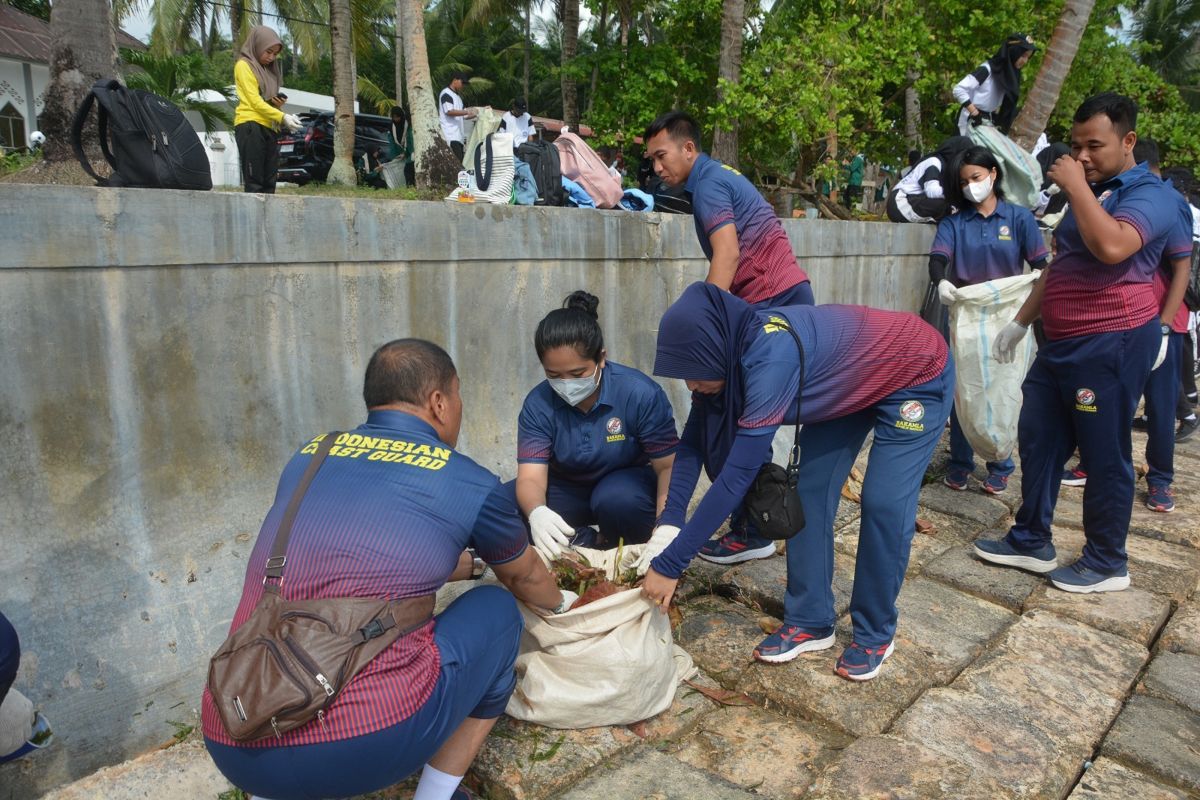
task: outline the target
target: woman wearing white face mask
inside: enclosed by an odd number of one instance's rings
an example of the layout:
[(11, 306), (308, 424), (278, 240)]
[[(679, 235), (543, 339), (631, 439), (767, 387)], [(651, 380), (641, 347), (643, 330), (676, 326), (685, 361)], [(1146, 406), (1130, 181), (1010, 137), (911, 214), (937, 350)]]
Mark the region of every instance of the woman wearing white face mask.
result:
[(547, 558), (556, 558), (569, 543), (602, 549), (647, 541), (665, 502), (678, 439), (672, 408), (660, 386), (642, 372), (607, 360), (597, 314), (598, 298), (584, 291), (576, 291), (538, 324), (534, 344), (546, 378), (527, 395), (518, 422), (518, 473), (509, 487), (529, 523), (533, 545)]
[[(940, 221), (931, 251), (929, 264), (930, 278), (936, 283), (943, 304), (949, 305), (954, 288), (1022, 274), (1027, 263), (1035, 269), (1043, 269), (1049, 261), (1049, 251), (1030, 210), (1005, 202), (1001, 186), (1002, 171), (994, 155), (984, 147), (975, 146), (962, 153), (955, 166), (959, 181), (947, 181), (948, 199), (960, 211)], [(974, 454), (961, 429), (956, 414), (951, 414), (950, 461), (944, 483), (953, 490), (965, 490), (974, 468)], [(988, 476), (982, 486), (983, 491), (992, 494), (1004, 493), (1014, 466), (1010, 457), (1002, 462), (987, 462)], [(948, 339), (948, 323), (943, 314), (942, 332)], [(961, 363), (961, 355), (956, 352), (953, 357)]]

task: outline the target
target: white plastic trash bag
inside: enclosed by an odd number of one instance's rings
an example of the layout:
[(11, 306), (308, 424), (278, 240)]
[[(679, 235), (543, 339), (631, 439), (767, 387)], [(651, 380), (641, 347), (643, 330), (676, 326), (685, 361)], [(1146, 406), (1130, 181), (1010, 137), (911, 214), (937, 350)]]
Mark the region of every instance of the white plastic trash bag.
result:
[(1017, 445), (1017, 428), (1022, 401), (1021, 386), (1035, 353), (1036, 347), (1032, 333), (1025, 336), (1017, 346), (1014, 361), (1003, 365), (992, 357), (992, 347), (997, 335), (1014, 317), (1030, 293), (1039, 271), (955, 289), (949, 312), (950, 341), (956, 367), (955, 408), (963, 433), (977, 456), (987, 461), (998, 461), (1009, 457)]
[[(569, 612), (544, 617), (518, 602), (525, 624), (516, 664), (517, 686), (505, 710), (509, 716), (553, 728), (570, 729), (631, 724), (657, 715), (671, 706), (678, 683), (691, 677), (696, 670), (689, 655), (673, 643), (669, 617), (644, 597), (639, 588), (624, 590)], [(643, 548), (639, 545), (622, 548), (620, 565), (616, 563), (618, 552), (576, 548), (592, 567), (605, 568), (613, 578), (619, 570), (630, 569)]]
[(991, 124), (985, 123), (971, 128), (969, 137), (975, 144), (985, 146), (1000, 162), (1003, 175), (1003, 189), (1006, 200), (1032, 210), (1038, 205), (1043, 177), (1041, 166), (1033, 155), (1019, 146)]

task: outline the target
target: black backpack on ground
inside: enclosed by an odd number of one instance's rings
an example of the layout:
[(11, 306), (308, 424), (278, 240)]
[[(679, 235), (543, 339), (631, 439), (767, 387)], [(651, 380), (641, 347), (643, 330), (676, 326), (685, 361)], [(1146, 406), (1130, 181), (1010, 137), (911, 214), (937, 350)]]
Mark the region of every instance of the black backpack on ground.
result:
[(516, 157), (528, 164), (532, 172), (538, 193), (538, 198), (534, 205), (555, 206), (565, 206), (567, 199), (566, 193), (562, 186), (562, 177), (558, 151), (551, 143), (539, 140), (531, 140), (520, 145), (516, 151)]
[(654, 211), (664, 213), (693, 214), (692, 199), (690, 193), (681, 185), (674, 187), (668, 185), (657, 176), (653, 176), (647, 182), (645, 191), (653, 196), (654, 202)]
[[(211, 190), (212, 182), (208, 158), (196, 132), (180, 110), (168, 100), (146, 91), (126, 88), (118, 80), (98, 80), (75, 113), (71, 134), (74, 153), (84, 169), (100, 186)], [(107, 180), (97, 175), (84, 152), (82, 144), (82, 131), (93, 105), (98, 102), (98, 136), (101, 148), (114, 173)]]

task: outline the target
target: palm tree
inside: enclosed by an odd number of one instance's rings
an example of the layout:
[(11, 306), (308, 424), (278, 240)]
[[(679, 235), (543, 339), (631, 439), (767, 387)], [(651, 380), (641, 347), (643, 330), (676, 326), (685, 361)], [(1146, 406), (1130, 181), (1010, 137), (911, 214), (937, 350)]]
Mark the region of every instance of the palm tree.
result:
[[(723, 4), (718, 69), (717, 102), (722, 103), (725, 99), (728, 87), (737, 84), (740, 80), (745, 9), (745, 0), (724, 0)], [(738, 166), (738, 133), (736, 119), (715, 127), (712, 151), (714, 158), (735, 168)]]
[(125, 64), (136, 69), (127, 72), (126, 83), (131, 88), (143, 89), (166, 98), (184, 111), (194, 111), (200, 116), (208, 133), (222, 126), (228, 129), (233, 127), (232, 115), (224, 108), (201, 100), (193, 95), (199, 92), (210, 91), (218, 93), (228, 101), (233, 102), (233, 95), (225, 81), (214, 74), (207, 59), (199, 52), (182, 55), (159, 56), (147, 51), (121, 49), (121, 57)]
[[(51, 10), (50, 25), (52, 48), (50, 66), (50, 82), (46, 92), (41, 124), (47, 138), (43, 153), (47, 162), (69, 162), (75, 158), (69, 137), (75, 110), (97, 80), (117, 76), (115, 32), (107, 0), (55, 0)], [(89, 127), (85, 132), (85, 149), (98, 155), (99, 149), (95, 131)], [(93, 157), (93, 164), (101, 160)]]
[(414, 138), (414, 169), (418, 186), (425, 189), (452, 185), (460, 165), (442, 138), (430, 71), (425, 32), (424, 6), (422, 0), (399, 0), (397, 5), (402, 6), (397, 24), (403, 32), (403, 55), (405, 67), (405, 81), (409, 102)]
[(1200, 91), (1197, 78), (1200, 71), (1200, 56), (1197, 52), (1197, 36), (1200, 31), (1200, 0), (1147, 0), (1134, 12), (1132, 30), (1134, 38), (1149, 46), (1139, 53), (1139, 61), (1152, 69), (1167, 82), (1180, 88), (1182, 94), (1190, 101), (1194, 101)]
[(578, 45), (579, 11), (579, 0), (562, 0), (562, 19), (563, 25), (561, 63), (561, 83), (563, 103), (563, 122), (573, 127), (577, 127), (579, 123), (578, 94), (572, 63), (576, 57)]
[(354, 101), (355, 97), (354, 80), (355, 76), (352, 49), (350, 0), (330, 0), (330, 33), (333, 73), (334, 119), (334, 158), (327, 177), (327, 183), (355, 186), (357, 180), (353, 161), (354, 141)]
[(1061, 16), (1047, 48), (1042, 65), (1022, 109), (1011, 127), (1010, 137), (1018, 144), (1027, 150), (1031, 149), (1044, 129), (1057, 103), (1060, 92), (1070, 69), (1096, 0), (1066, 0)]

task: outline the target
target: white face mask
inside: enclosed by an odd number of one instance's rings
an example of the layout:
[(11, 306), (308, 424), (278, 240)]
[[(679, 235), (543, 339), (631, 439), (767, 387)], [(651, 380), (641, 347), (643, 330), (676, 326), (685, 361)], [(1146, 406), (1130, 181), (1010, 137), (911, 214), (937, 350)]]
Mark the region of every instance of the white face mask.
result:
[(970, 183), (964, 188), (964, 192), (968, 198), (976, 204), (981, 203), (991, 195), (994, 182), (990, 173), (987, 177), (980, 181)]
[(598, 364), (593, 375), (577, 378), (556, 379), (552, 378), (547, 379), (551, 387), (564, 401), (573, 406), (577, 405), (591, 395), (598, 387), (601, 372)]

